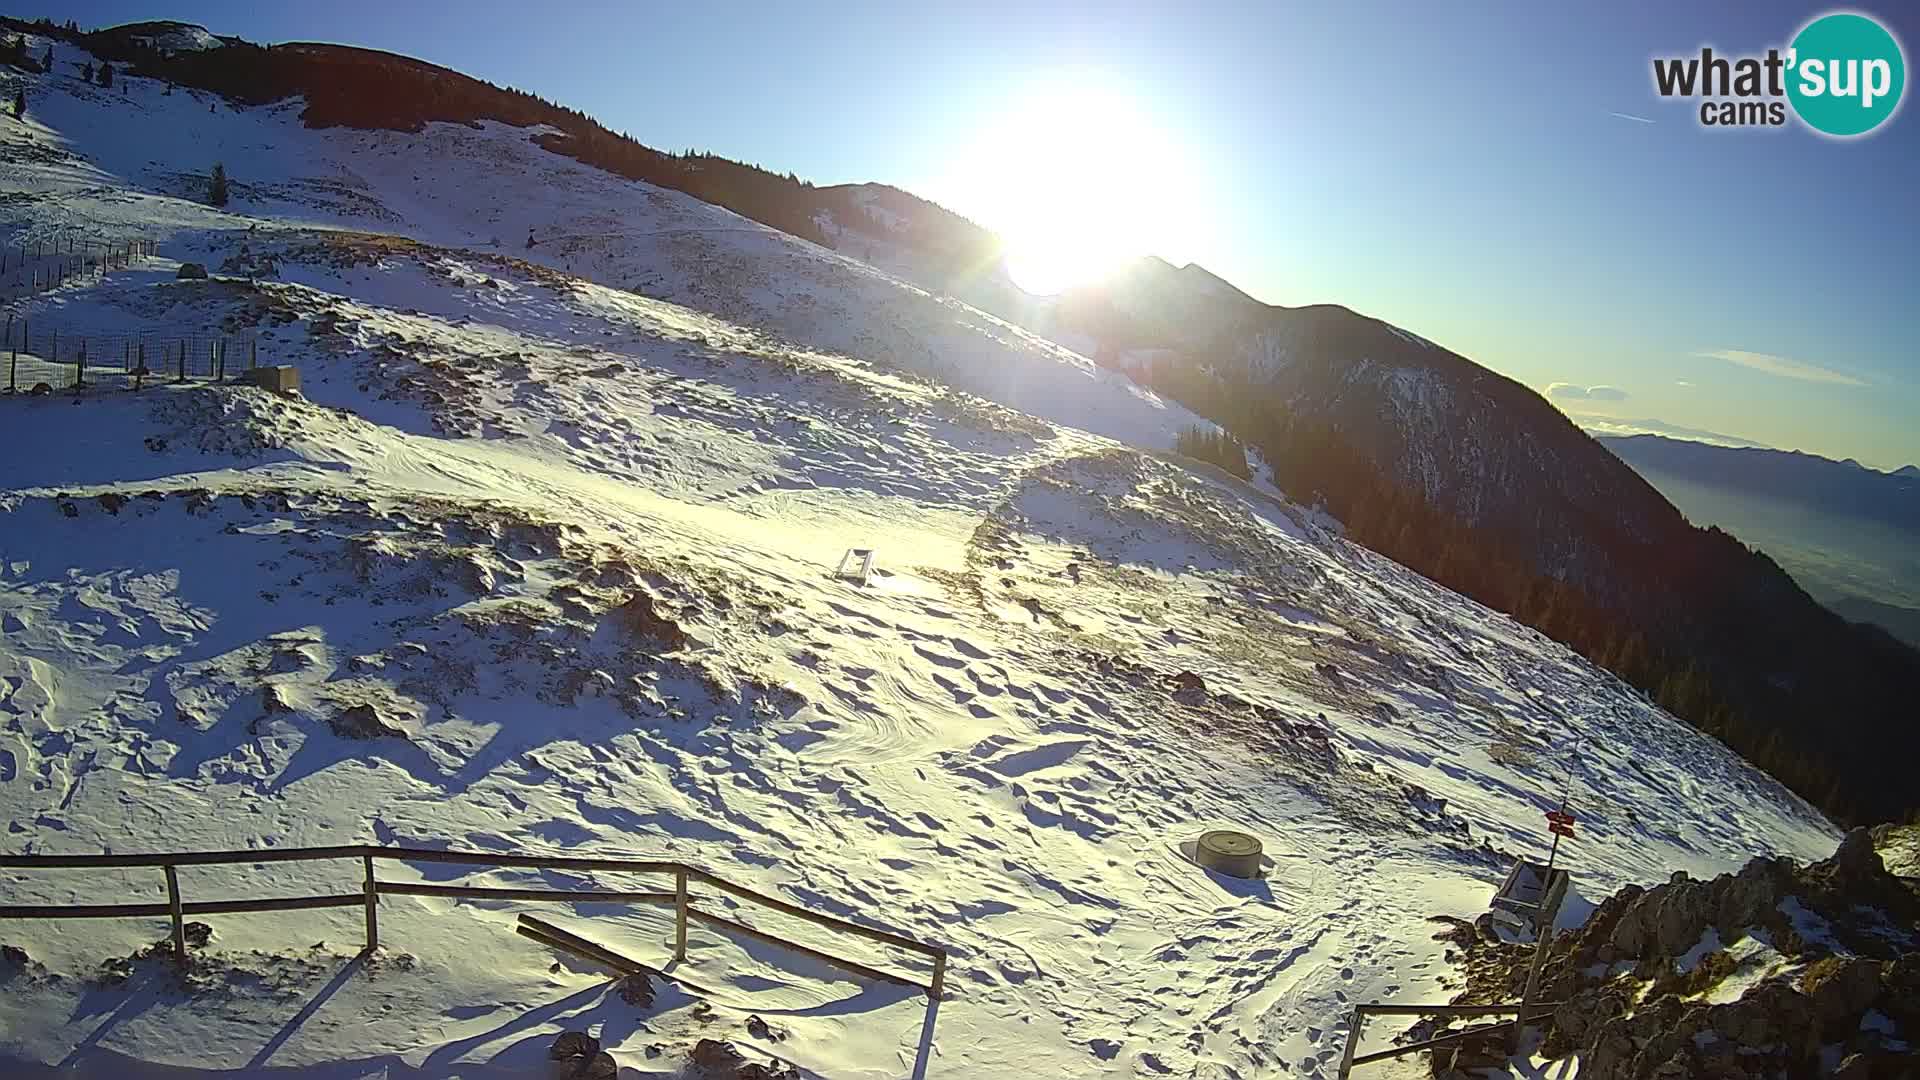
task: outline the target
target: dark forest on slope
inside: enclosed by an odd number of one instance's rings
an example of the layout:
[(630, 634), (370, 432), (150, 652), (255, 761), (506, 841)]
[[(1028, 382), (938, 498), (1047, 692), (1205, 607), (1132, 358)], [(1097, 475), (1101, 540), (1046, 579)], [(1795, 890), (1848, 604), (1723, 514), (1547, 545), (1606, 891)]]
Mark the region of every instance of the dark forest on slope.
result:
[[(1295, 498), (1323, 503), (1358, 542), (1557, 639), (1642, 691), (1666, 709), (1716, 737), (1842, 822), (1909, 820), (1920, 814), (1920, 798), (1909, 774), (1920, 753), (1920, 733), (1913, 721), (1920, 698), (1920, 653), (1874, 626), (1850, 623), (1811, 599), (1774, 561), (1722, 530), (1694, 527), (1611, 454), (1524, 387), (1512, 388), (1538, 401), (1538, 410), (1501, 406), (1502, 436), (1516, 445), (1556, 437), (1570, 453), (1616, 465), (1608, 494), (1571, 499), (1545, 486), (1528, 485), (1515, 504), (1529, 506), (1588, 554), (1586, 575), (1548, 572), (1535, 523), (1517, 514), (1470, 517), (1446, 506), (1388, 461), (1380, 442), (1337, 405), (1295, 411), (1280, 404), (1276, 394), (1221, 375), (1211, 365), (1187, 364), (1158, 368), (1146, 381), (1237, 435), (1272, 463), (1277, 484)], [(1665, 508), (1623, 525), (1615, 503)], [(1530, 419), (1564, 430), (1528, 431)]]

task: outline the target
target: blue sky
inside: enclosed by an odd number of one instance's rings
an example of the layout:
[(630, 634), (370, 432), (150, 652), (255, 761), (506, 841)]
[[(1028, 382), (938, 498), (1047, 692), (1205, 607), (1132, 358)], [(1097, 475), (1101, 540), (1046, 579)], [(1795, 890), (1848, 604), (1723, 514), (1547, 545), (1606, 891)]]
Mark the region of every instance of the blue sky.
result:
[[(1920, 112), (1910, 103), (1874, 136), (1841, 143), (1798, 128), (1720, 131), (1700, 127), (1694, 105), (1656, 97), (1649, 72), (1653, 55), (1757, 53), (1786, 42), (1825, 5), (1476, 5), (1469, 11), (1428, 4), (706, 4), (437, 2), (178, 3), (12, 3), (8, 10), (101, 26), (142, 18), (179, 18), (258, 41), (329, 40), (405, 52), (577, 107), (655, 147), (708, 149), (824, 183), (876, 180), (900, 185), (1000, 228), (1017, 215), (1005, 192), (1024, 188), (1021, 155), (992, 153), (1006, 130), (1081, 129), (1081, 118), (1057, 113), (1059, 87), (1085, 85), (1125, 98), (1140, 139), (1113, 137), (1112, 160), (1090, 163), (1132, 213), (1114, 232), (1176, 262), (1197, 261), (1274, 304), (1339, 303), (1409, 328), (1547, 393), (1568, 411), (1660, 422), (1891, 467), (1920, 461)], [(1889, 25), (1913, 53), (1920, 13), (1885, 3), (1858, 7)]]

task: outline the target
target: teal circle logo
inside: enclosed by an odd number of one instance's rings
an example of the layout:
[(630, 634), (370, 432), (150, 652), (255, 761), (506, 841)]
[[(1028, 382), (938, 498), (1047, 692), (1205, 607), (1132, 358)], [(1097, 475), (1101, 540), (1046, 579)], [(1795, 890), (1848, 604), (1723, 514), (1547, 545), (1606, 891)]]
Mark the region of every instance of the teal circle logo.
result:
[(1789, 53), (1788, 97), (1795, 111), (1807, 125), (1829, 136), (1848, 137), (1862, 135), (1876, 128), (1895, 113), (1904, 91), (1905, 67), (1903, 51), (1891, 33), (1870, 17), (1853, 13), (1833, 13), (1813, 20), (1794, 38)]

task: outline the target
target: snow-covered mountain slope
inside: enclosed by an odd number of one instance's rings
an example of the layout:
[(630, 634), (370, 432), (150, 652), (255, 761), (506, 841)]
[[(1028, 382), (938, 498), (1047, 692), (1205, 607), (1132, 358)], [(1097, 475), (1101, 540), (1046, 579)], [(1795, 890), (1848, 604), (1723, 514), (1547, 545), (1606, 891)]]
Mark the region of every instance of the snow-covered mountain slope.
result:
[[(263, 358), (300, 365), (305, 398), (199, 385), (0, 401), (0, 812), (11, 852), (123, 852), (364, 842), (681, 857), (796, 903), (946, 944), (954, 964), (925, 1049), (925, 1002), (772, 948), (696, 930), (685, 975), (713, 991), (707, 1008), (676, 990), (643, 1011), (511, 932), (520, 903), (387, 898), (379, 953), (357, 961), (358, 911), (222, 916), (184, 983), (157, 956), (109, 964), (164, 935), (164, 922), (16, 922), (0, 930), (28, 959), (0, 972), (0, 1059), (20, 1072), (73, 1064), (112, 1076), (177, 1065), (299, 1077), (524, 1075), (559, 1029), (591, 1027), (633, 1076), (675, 1076), (694, 1038), (724, 1037), (824, 1077), (1328, 1076), (1353, 1002), (1447, 994), (1429, 915), (1478, 913), (1514, 855), (1540, 853), (1542, 813), (1569, 783), (1583, 833), (1564, 853), (1582, 892), (1735, 868), (1756, 851), (1822, 856), (1838, 833), (1780, 786), (1552, 642), (1325, 531), (1304, 511), (1257, 489), (1147, 453), (1185, 418), (1059, 348), (719, 212), (543, 154), (514, 129), (430, 128), (423, 136), (303, 131), (284, 110), (235, 111), (134, 82), (125, 99), (62, 78), (35, 82), (28, 126), (1, 121), (0, 227), (11, 238), (73, 224), (162, 240), (162, 260), (20, 302), (32, 319), (111, 330), (219, 325), (257, 328)], [(189, 896), (357, 889), (354, 868), (292, 863), (183, 871)], [(162, 897), (158, 874), (62, 872), (0, 876), (6, 903)], [(652, 964), (668, 957), (667, 914), (596, 903), (556, 916)], [(1263, 882), (1219, 878), (1181, 858), (1177, 845), (1224, 825), (1260, 836), (1273, 862)], [(195, 205), (186, 175), (221, 157), (238, 182), (235, 214)], [(614, 876), (501, 871), (439, 880), (622, 888)], [(875, 549), (880, 572), (862, 586), (830, 573), (849, 546)], [(174, 280), (180, 258), (208, 261), (215, 281)]]
[[(702, 308), (806, 347), (834, 350), (930, 376), (1057, 421), (1139, 445), (1171, 447), (1173, 434), (1197, 419), (1082, 357), (985, 313), (688, 196), (619, 178), (535, 145), (542, 131), (494, 123), (432, 125), (422, 134), (303, 128), (298, 100), (267, 108), (237, 109), (216, 96), (183, 89), (167, 95), (153, 80), (129, 77), (109, 90), (63, 75), (30, 81), (27, 124), (0, 124), (0, 153), (21, 164), (18, 201), (0, 211), (0, 242), (16, 243), (61, 228), (169, 240), (168, 253), (191, 259), (193, 230), (228, 230), (266, 221), (389, 232), (447, 245), (504, 252), (614, 286)], [(232, 201), (223, 211), (202, 204), (208, 172), (221, 161), (232, 179)], [(60, 48), (62, 71), (80, 54)]]

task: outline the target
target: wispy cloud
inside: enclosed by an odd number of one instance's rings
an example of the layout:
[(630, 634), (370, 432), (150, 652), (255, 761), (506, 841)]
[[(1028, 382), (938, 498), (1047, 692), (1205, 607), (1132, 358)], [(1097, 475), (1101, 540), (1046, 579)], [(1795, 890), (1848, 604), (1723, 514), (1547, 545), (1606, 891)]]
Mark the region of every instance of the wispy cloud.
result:
[(1625, 419), (1577, 413), (1569, 413), (1575, 422), (1590, 433), (1601, 436), (1627, 436), (1643, 434), (1653, 434), (1731, 447), (1766, 447), (1765, 443), (1709, 430), (1678, 425), (1654, 418)]
[(1583, 400), (1610, 402), (1626, 400), (1630, 395), (1618, 387), (1604, 385), (1586, 386), (1562, 382), (1556, 382), (1549, 385), (1547, 391), (1548, 397), (1570, 400)]
[(1657, 122), (1653, 119), (1636, 115), (1617, 112), (1611, 112), (1607, 115), (1618, 118), (1645, 124), (1653, 124)]
[(1694, 354), (1701, 357), (1717, 359), (1775, 376), (1811, 382), (1860, 387), (1869, 386), (1867, 382), (1850, 375), (1809, 362), (1767, 354), (1740, 350), (1723, 349)]

